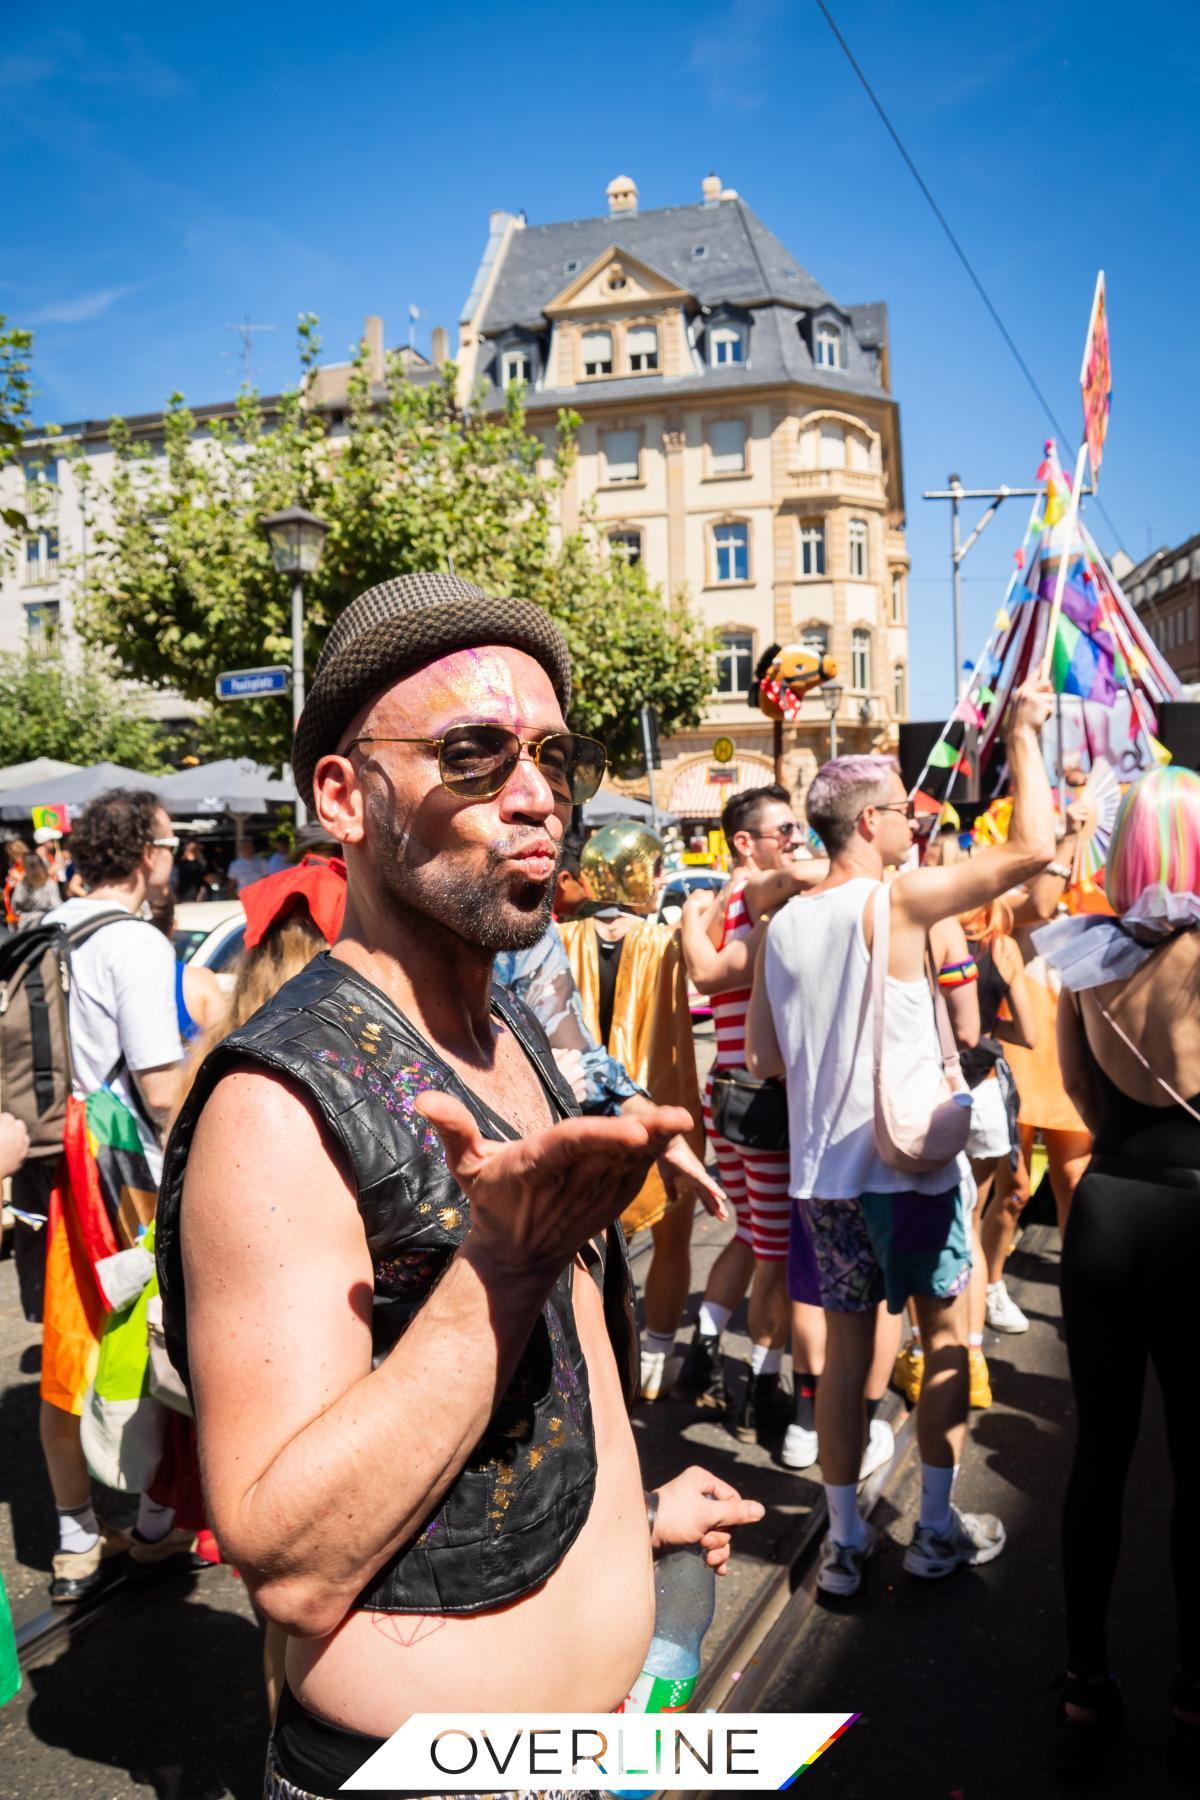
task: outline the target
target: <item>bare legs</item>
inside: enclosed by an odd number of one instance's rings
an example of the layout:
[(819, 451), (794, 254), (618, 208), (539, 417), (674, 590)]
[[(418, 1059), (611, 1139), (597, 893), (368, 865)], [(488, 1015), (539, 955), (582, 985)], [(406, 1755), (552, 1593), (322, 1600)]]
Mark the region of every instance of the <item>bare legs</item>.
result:
[(40, 1406), (39, 1429), (42, 1448), (56, 1505), (61, 1510), (76, 1509), (86, 1505), (91, 1499), (90, 1479), (81, 1446), (79, 1418), (42, 1399)]
[(693, 1208), (689, 1197), (675, 1203), (652, 1229), (653, 1251), (644, 1291), (644, 1314), (646, 1331), (672, 1337), (678, 1326), (690, 1289), (690, 1245), (693, 1222)]

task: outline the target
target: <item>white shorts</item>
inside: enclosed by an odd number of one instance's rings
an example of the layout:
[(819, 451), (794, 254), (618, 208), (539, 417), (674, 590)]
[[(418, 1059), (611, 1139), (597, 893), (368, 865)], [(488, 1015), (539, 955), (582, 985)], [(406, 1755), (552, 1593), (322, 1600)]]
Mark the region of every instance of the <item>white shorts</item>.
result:
[(967, 1156), (975, 1160), (996, 1158), (1008, 1155), (1011, 1149), (1010, 1129), (1001, 1084), (992, 1074), (973, 1090), (972, 1101), (971, 1128), (966, 1147)]

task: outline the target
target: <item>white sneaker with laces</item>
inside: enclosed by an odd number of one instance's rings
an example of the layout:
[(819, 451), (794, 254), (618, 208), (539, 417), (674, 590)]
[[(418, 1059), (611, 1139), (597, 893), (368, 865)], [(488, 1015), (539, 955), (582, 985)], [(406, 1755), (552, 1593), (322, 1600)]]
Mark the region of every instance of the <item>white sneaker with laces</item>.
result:
[(1005, 1526), (994, 1515), (963, 1513), (951, 1505), (949, 1528), (939, 1532), (930, 1527), (918, 1525), (903, 1560), (903, 1567), (908, 1573), (927, 1579), (941, 1579), (961, 1566), (979, 1566), (995, 1559), (1006, 1546)]
[(861, 1585), (863, 1566), (879, 1549), (883, 1541), (882, 1533), (870, 1523), (865, 1523), (866, 1539), (860, 1548), (838, 1544), (828, 1532), (821, 1547), (816, 1587), (823, 1592), (841, 1597), (848, 1597), (857, 1593)]
[(876, 1418), (870, 1422), (868, 1438), (860, 1467), (858, 1479), (861, 1483), (894, 1457), (895, 1450), (895, 1440), (892, 1428), (886, 1421)]
[(1004, 1279), (988, 1285), (986, 1297), (986, 1322), (990, 1328), (1000, 1333), (1019, 1334), (1030, 1330), (1030, 1321), (1009, 1294)]
[(781, 1455), (783, 1464), (788, 1468), (800, 1470), (813, 1466), (818, 1460), (818, 1438), (815, 1430), (809, 1430), (794, 1423), (789, 1425), (785, 1434)]
[(656, 1401), (666, 1395), (674, 1384), (682, 1365), (683, 1358), (678, 1354), (668, 1355), (662, 1352), (648, 1352), (643, 1350), (640, 1355), (639, 1398), (649, 1402)]

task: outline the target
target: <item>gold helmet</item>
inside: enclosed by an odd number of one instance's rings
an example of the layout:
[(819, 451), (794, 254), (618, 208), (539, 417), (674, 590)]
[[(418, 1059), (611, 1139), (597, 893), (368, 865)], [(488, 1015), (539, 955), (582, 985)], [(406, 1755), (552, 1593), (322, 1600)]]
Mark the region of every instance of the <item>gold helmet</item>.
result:
[(656, 878), (661, 868), (664, 848), (663, 840), (636, 820), (619, 820), (596, 832), (585, 845), (580, 858), (581, 880), (590, 897), (597, 902), (624, 905), (639, 909), (649, 909), (654, 903)]

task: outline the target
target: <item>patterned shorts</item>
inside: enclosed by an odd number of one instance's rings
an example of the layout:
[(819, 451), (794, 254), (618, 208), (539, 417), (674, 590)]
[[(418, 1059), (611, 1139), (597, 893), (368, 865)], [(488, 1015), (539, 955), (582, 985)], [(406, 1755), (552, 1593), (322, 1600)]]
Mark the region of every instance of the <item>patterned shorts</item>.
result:
[(909, 1297), (952, 1298), (964, 1290), (970, 1276), (971, 1258), (962, 1190), (957, 1186), (941, 1194), (864, 1194), (858, 1198), (825, 1200), (809, 1196), (799, 1203), (807, 1220), (817, 1267), (821, 1305), (828, 1311), (866, 1312), (885, 1300), (891, 1313), (901, 1313)]
[[(569, 1793), (557, 1790), (508, 1790), (503, 1792), (462, 1794), (439, 1794), (435, 1796), (409, 1796), (407, 1800), (606, 1800), (599, 1791)], [(268, 1749), (263, 1794), (263, 1800), (325, 1800), (309, 1791), (296, 1786), (280, 1773), (273, 1740)], [(404, 1800), (399, 1794), (396, 1800)]]

